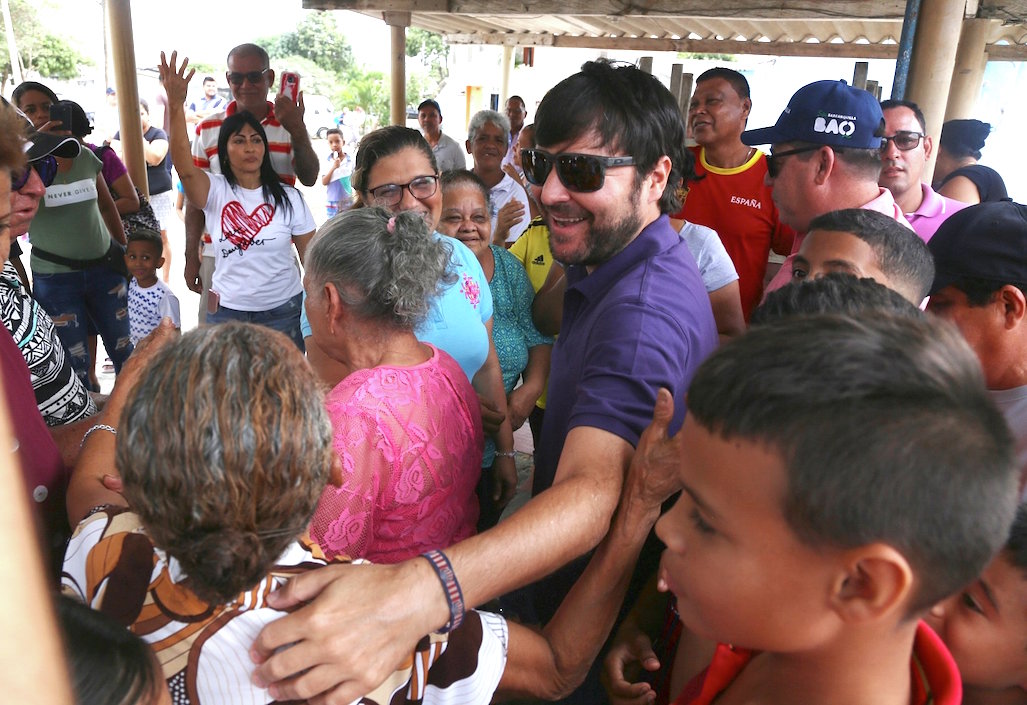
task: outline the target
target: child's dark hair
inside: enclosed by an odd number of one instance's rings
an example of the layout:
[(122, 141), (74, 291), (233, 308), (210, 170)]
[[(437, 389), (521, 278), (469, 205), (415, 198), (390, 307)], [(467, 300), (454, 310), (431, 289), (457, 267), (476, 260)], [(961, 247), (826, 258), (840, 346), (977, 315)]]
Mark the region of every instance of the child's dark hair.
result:
[(1018, 478), (1009, 428), (985, 389), (979, 361), (955, 328), (943, 322), (877, 312), (851, 317), (832, 315), (799, 316), (755, 328), (721, 348), (700, 367), (688, 391), (688, 412), (696, 422), (725, 439), (743, 439), (779, 452), (787, 471), (787, 488), (782, 507), (783, 515), (800, 540), (809, 545), (843, 550), (880, 542), (897, 549), (909, 563), (915, 577), (907, 612), (912, 617), (971, 582), (1006, 540), (1016, 507)]
[(250, 111), (239, 111), (225, 118), (219, 131), (217, 149), (221, 172), (233, 187), (238, 183), (228, 158), (228, 144), (231, 137), (238, 133), (247, 125), (253, 128), (259, 135), (264, 145), (264, 154), (260, 169), (260, 176), (264, 201), (273, 201), (276, 207), (287, 213), (291, 212), (292, 206), (286, 192), (286, 188), (271, 164), (270, 151), (267, 135), (259, 120)]
[(148, 644), (115, 620), (67, 596), (59, 595), (55, 605), (59, 627), (62, 634), (70, 681), (77, 705), (130, 705), (153, 702), (164, 684), (159, 672), (159, 664)]
[(145, 227), (130, 229), (126, 231), (126, 238), (128, 242), (142, 242), (153, 245), (158, 248), (158, 252), (162, 252), (163, 246), (163, 242), (159, 232)]
[(342, 138), (342, 131), (338, 128), (330, 128), (325, 131), (326, 136), (334, 135), (338, 135)]
[(818, 278), (792, 282), (781, 288), (768, 293), (765, 299), (752, 313), (750, 325), (755, 326), (767, 324), (795, 316), (827, 313), (850, 315), (877, 311), (922, 318), (925, 314), (897, 292), (869, 278), (858, 278), (850, 274), (841, 272), (830, 272)]

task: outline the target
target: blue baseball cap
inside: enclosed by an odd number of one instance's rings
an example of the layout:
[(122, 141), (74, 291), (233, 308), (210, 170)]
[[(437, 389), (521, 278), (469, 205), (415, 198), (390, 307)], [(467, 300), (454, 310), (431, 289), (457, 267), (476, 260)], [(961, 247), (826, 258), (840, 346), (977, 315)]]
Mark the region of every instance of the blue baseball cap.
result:
[(765, 128), (743, 131), (740, 141), (750, 146), (788, 142), (801, 142), (859, 149), (878, 149), (881, 145), (881, 137), (884, 133), (884, 119), (880, 104), (874, 96), (865, 90), (849, 86), (843, 81), (822, 80), (811, 83), (797, 90), (774, 126)]

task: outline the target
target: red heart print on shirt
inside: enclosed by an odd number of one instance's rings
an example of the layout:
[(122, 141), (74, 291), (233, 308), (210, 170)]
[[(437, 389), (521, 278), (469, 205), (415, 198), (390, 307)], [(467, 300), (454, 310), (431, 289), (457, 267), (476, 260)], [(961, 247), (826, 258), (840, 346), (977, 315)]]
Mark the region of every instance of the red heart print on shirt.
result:
[(240, 202), (236, 201), (231, 201), (223, 207), (221, 219), (221, 230), (225, 237), (240, 250), (248, 249), (259, 232), (272, 221), (275, 209), (271, 204), (261, 204), (248, 215)]

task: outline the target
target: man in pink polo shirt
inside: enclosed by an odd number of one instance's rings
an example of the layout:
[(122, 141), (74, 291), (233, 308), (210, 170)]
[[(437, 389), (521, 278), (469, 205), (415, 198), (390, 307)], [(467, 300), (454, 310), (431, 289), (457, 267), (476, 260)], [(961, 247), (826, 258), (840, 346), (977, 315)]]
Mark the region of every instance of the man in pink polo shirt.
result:
[(780, 219), (799, 233), (794, 240), (792, 252), (768, 287), (768, 292), (787, 283), (792, 279), (791, 264), (812, 219), (827, 212), (849, 208), (863, 208), (880, 212), (908, 226), (901, 210), (888, 190), (878, 185), (881, 163), (880, 151), (885, 124), (880, 104), (869, 92), (849, 86), (843, 81), (822, 80), (806, 85), (796, 92), (774, 126), (742, 132), (742, 143), (754, 146), (771, 144), (771, 152), (767, 158), (767, 182), (772, 188), (772, 198), (779, 211)]
[(878, 184), (889, 190), (908, 221), (922, 240), (929, 241), (944, 220), (957, 211), (965, 208), (967, 204), (941, 195), (934, 191), (930, 185), (922, 181), (924, 168), (933, 150), (933, 140), (926, 132), (924, 115), (917, 104), (911, 101), (887, 100), (881, 103), (886, 129), (881, 150), (882, 169)]

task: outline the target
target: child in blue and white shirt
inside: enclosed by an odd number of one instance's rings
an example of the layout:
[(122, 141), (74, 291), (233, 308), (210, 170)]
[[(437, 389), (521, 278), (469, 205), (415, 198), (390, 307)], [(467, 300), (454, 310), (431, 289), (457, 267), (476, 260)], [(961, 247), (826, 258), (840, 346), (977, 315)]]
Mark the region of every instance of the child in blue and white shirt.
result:
[(181, 328), (180, 307), (178, 299), (168, 286), (157, 277), (157, 270), (164, 264), (162, 239), (159, 232), (143, 228), (138, 228), (126, 233), (128, 242), (125, 257), (126, 266), (132, 278), (129, 286), (128, 305), (131, 340), (134, 346), (160, 324), (163, 318), (170, 317), (176, 327)]
[(326, 211), (329, 218), (342, 211), (348, 210), (352, 204), (352, 188), (350, 180), (353, 169), (353, 160), (350, 154), (344, 148), (345, 142), (340, 129), (332, 128), (327, 131), (327, 138), (331, 153), (327, 156), (328, 170), (322, 178), (322, 184), (327, 186), (327, 192)]

